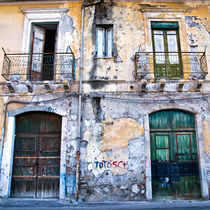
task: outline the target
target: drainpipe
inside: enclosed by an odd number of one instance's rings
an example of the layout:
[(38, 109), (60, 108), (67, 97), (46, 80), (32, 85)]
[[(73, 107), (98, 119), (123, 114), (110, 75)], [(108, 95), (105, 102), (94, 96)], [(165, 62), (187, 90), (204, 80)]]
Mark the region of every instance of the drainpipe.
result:
[(79, 171), (80, 165), (80, 145), (82, 133), (82, 127), (81, 123), (82, 115), (82, 91), (83, 73), (84, 65), (83, 61), (84, 45), (84, 23), (85, 11), (85, 7), (92, 6), (101, 3), (102, 0), (96, 0), (95, 2), (91, 3), (84, 3), (83, 1), (82, 8), (82, 16), (81, 41), (81, 48), (80, 52), (81, 56), (80, 66), (79, 85), (79, 93), (78, 112), (78, 120), (77, 127), (77, 149), (76, 158), (77, 162), (76, 169), (76, 192), (75, 194), (76, 202), (78, 202), (79, 182), (79, 178), (80, 170)]
[(4, 118), (2, 131), (1, 140), (0, 155), (0, 171), (2, 168), (2, 156), (3, 148), (5, 133), (6, 121), (6, 117), (8, 106), (9, 104), (14, 103), (19, 103), (24, 104), (24, 102), (16, 101), (12, 100), (14, 101), (10, 101), (5, 104)]
[(5, 104), (4, 117), (2, 132), (1, 139), (0, 155), (0, 179), (1, 177), (2, 161), (3, 152), (3, 148), (5, 133), (6, 121), (6, 117), (7, 113), (8, 105), (12, 103), (27, 104), (29, 104), (29, 102), (26, 102), (13, 100), (11, 101), (10, 101)]

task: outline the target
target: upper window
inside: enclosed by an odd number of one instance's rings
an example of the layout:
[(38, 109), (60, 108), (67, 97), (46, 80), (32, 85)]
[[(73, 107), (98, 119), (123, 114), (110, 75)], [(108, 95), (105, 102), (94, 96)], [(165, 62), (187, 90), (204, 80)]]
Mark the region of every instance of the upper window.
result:
[(152, 32), (153, 42), (154, 58), (155, 72), (156, 78), (179, 78), (183, 76), (182, 69), (181, 60), (181, 56), (178, 29), (178, 23), (176, 22), (152, 22)]
[(53, 79), (54, 71), (54, 62), (56, 39), (57, 23), (49, 23), (45, 24), (41, 23), (35, 23), (37, 24), (33, 24), (32, 30), (31, 45), (31, 56), (30, 75), (30, 79), (33, 80), (51, 80)]
[(113, 26), (111, 25), (98, 25), (96, 29), (96, 57), (103, 58), (109, 58), (113, 57)]

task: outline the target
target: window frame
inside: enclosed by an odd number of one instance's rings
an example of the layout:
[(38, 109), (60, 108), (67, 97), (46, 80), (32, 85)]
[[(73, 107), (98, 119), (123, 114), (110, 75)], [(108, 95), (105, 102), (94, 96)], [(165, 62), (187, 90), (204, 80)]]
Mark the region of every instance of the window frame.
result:
[(65, 42), (64, 38), (62, 34), (63, 21), (63, 17), (69, 10), (70, 9), (60, 8), (46, 8), (40, 9), (35, 8), (31, 9), (28, 9), (22, 10), (23, 14), (25, 15), (24, 26), (22, 44), (22, 52), (24, 53), (28, 53), (30, 52), (31, 34), (31, 29), (33, 24), (40, 23), (50, 23), (54, 22), (58, 23), (57, 32), (57, 41), (56, 45), (55, 52), (60, 51), (65, 51)]
[[(105, 25), (96, 25), (96, 54), (95, 58), (105, 58), (103, 59), (109, 58), (113, 58), (113, 51), (114, 47), (113, 40), (113, 25), (109, 24)], [(103, 41), (102, 44), (102, 52), (101, 54), (103, 55), (99, 55), (98, 51), (99, 47), (99, 35), (98, 33), (99, 29), (103, 30), (102, 35), (103, 36), (102, 41)], [(111, 57), (109, 54), (109, 45), (110, 45), (108, 37), (108, 31), (111, 31)]]

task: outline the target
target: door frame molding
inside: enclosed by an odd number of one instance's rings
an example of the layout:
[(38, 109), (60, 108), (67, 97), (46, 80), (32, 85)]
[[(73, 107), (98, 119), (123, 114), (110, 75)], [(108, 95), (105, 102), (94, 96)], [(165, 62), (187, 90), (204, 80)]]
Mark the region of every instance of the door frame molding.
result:
[(65, 45), (64, 41), (65, 42), (64, 38), (62, 34), (62, 31), (64, 19), (64, 15), (66, 15), (69, 10), (70, 9), (64, 8), (45, 8), (41, 9), (37, 8), (32, 8), (34, 9), (26, 9), (22, 10), (22, 11), (25, 16), (23, 33), (22, 46), (22, 52), (29, 52), (30, 50), (30, 41), (31, 31), (31, 27), (33, 23), (38, 23), (42, 22), (47, 23), (54, 22), (58, 22), (57, 35), (57, 41), (55, 49), (55, 51), (65, 51), (64, 47)]
[(197, 147), (198, 156), (199, 168), (200, 179), (201, 193), (202, 198), (206, 200), (209, 199), (209, 194), (208, 185), (205, 166), (206, 164), (204, 153), (204, 139), (202, 126), (201, 110), (199, 110), (199, 106), (197, 109), (193, 107), (187, 106), (190, 108), (186, 109), (186, 104), (181, 104), (177, 105), (173, 104), (163, 104), (157, 107), (151, 107), (149, 110), (147, 115), (145, 115), (144, 120), (145, 126), (144, 124), (145, 130), (145, 162), (146, 184), (146, 196), (147, 200), (152, 200), (152, 181), (151, 164), (151, 160), (150, 139), (150, 134), (149, 119), (149, 115), (155, 112), (160, 111), (165, 109), (166, 110), (178, 110), (186, 112), (188, 112), (194, 115), (195, 123), (195, 128)]
[(64, 199), (66, 194), (66, 140), (67, 138), (65, 130), (67, 126), (67, 118), (66, 114), (63, 110), (59, 109), (53, 109), (52, 107), (42, 106), (31, 106), (27, 107), (27, 106), (16, 110), (8, 112), (8, 119), (7, 138), (4, 144), (2, 160), (2, 170), (1, 175), (2, 181), (1, 179), (2, 191), (2, 198), (6, 198), (10, 197), (11, 189), (12, 174), (13, 164), (14, 148), (15, 138), (15, 134), (16, 116), (20, 114), (22, 114), (33, 111), (35, 112), (40, 111), (57, 114), (58, 115), (62, 118), (61, 137), (60, 161), (60, 176), (59, 195), (59, 199)]

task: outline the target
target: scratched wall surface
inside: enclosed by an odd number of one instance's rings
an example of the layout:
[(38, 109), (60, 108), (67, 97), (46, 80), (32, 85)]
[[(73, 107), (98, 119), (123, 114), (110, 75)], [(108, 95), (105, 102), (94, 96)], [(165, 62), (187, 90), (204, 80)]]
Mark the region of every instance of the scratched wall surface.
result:
[[(86, 99), (84, 106), (84, 116), (85, 120), (83, 125), (84, 135), (81, 147), (81, 172), (80, 199), (83, 201), (104, 201), (127, 200), (140, 200), (145, 199), (146, 187), (146, 169), (151, 166), (147, 157), (150, 153), (145, 149), (146, 141), (145, 131), (149, 128), (145, 126), (145, 115), (156, 110), (169, 109), (174, 109), (189, 110), (192, 112), (201, 112), (208, 109), (208, 104), (205, 100), (201, 99), (192, 103), (191, 104), (189, 99), (178, 104), (174, 103), (167, 103), (162, 102), (158, 103), (141, 103), (141, 101), (134, 103), (138, 96), (134, 97), (129, 96), (127, 101), (120, 100), (116, 95), (114, 99), (98, 99), (97, 110), (94, 102), (96, 98)], [(163, 94), (153, 94), (146, 96), (142, 96), (141, 99), (146, 101), (150, 98), (158, 97), (159, 99), (163, 99)], [(206, 156), (206, 167), (203, 173), (208, 174), (208, 156)], [(208, 122), (204, 122), (204, 132), (208, 132)], [(209, 110), (202, 113), (202, 118), (206, 118), (209, 114)], [(179, 97), (187, 98), (187, 94), (180, 94)], [(176, 92), (172, 96), (176, 101)], [(210, 138), (205, 135), (204, 140)], [(208, 143), (204, 141), (204, 143), (208, 148)], [(122, 98), (128, 97), (125, 93)]]
[[(82, 137), (80, 147), (80, 165), (79, 200), (88, 202), (95, 201), (107, 202), (116, 201), (145, 200), (150, 192), (151, 176), (148, 115), (155, 111), (165, 109), (177, 109), (191, 112), (196, 116), (201, 115), (201, 123), (197, 125), (196, 132), (201, 133), (198, 140), (204, 142), (204, 171), (199, 171), (207, 177), (210, 190), (210, 119), (209, 98), (210, 86), (209, 81), (205, 82), (200, 91), (196, 91), (197, 84), (196, 80), (185, 81), (182, 91), (177, 91), (179, 80), (173, 81), (166, 81), (164, 91), (161, 91), (159, 81), (147, 81), (145, 91), (141, 91), (141, 80), (134, 80), (134, 60), (135, 52), (151, 50), (151, 35), (148, 34), (146, 18), (159, 21), (178, 20), (181, 25), (179, 31), (180, 36), (181, 50), (197, 52), (206, 50), (209, 67), (210, 52), (209, 25), (210, 21), (208, 13), (210, 6), (208, 2), (201, 1), (153, 2), (144, 1), (138, 2), (104, 1), (99, 4), (85, 8), (84, 53), (83, 90), (85, 94), (82, 100)], [(22, 112), (39, 111), (55, 112), (60, 110), (66, 122), (62, 128), (63, 143), (65, 160), (62, 164), (65, 169), (61, 173), (62, 180), (65, 184), (65, 198), (75, 202), (76, 184), (76, 164), (77, 132), (78, 102), (78, 88), (81, 41), (81, 3), (69, 2), (56, 4), (40, 4), (0, 5), (0, 30), (5, 32), (0, 34), (0, 45), (4, 47), (7, 52), (20, 52), (21, 50), (24, 22), (24, 15), (20, 10), (32, 8), (66, 8), (70, 10), (63, 18), (63, 27), (61, 31), (64, 45), (63, 50), (69, 45), (76, 56), (76, 81), (69, 81), (70, 87), (67, 91), (61, 81), (49, 81), (49, 91), (42, 81), (32, 83), (32, 93), (28, 89), (26, 83), (18, 79), (18, 74), (11, 82), (16, 93), (10, 92), (4, 78), (0, 75), (0, 133), (3, 126), (4, 104), (12, 100), (38, 103), (21, 105), (14, 102), (8, 106), (9, 116), (14, 116)], [(96, 25), (113, 25), (113, 58), (96, 58)], [(10, 180), (5, 175), (7, 169), (6, 165), (0, 173), (5, 179)], [(6, 144), (8, 140), (7, 135), (8, 131), (7, 126), (4, 140)], [(0, 56), (0, 68), (2, 65), (3, 55), (1, 51)], [(6, 188), (5, 184), (1, 182), (0, 190)], [(45, 102), (42, 101), (57, 98), (57, 100)], [(155, 14), (156, 8), (162, 14)], [(46, 106), (41, 111), (40, 106)]]
[[(98, 113), (94, 108), (94, 102), (95, 98), (91, 99), (87, 99), (84, 108), (84, 115), (85, 119), (84, 126), (84, 139), (81, 146), (81, 186), (80, 190), (81, 196), (81, 200), (86, 201), (103, 201), (104, 199), (112, 201), (116, 200), (140, 200), (145, 198), (145, 157), (144, 138), (143, 120), (141, 116), (142, 114), (141, 109), (138, 110), (131, 106), (125, 103), (114, 103), (101, 99), (98, 103)], [(122, 108), (115, 109), (118, 105)], [(127, 117), (124, 116), (126, 111)]]

